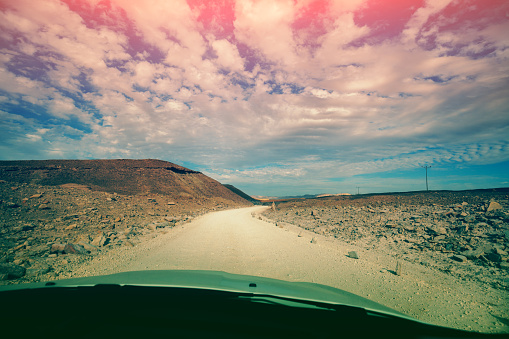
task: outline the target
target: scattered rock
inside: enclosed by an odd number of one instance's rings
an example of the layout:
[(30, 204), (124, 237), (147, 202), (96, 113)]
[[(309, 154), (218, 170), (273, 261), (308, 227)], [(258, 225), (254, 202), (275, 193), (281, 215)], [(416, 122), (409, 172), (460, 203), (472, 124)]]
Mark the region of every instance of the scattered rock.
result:
[(359, 257), (356, 251), (349, 251), (348, 254), (349, 257), (355, 259), (359, 259)]
[(47, 204), (43, 203), (44, 204), (40, 204), (38, 207), (39, 210), (49, 210), (50, 208)]
[(472, 260), (478, 259), (480, 256), (484, 254), (484, 250), (480, 249), (475, 249), (477, 250), (469, 250), (461, 252), (461, 255), (464, 256), (469, 259)]
[(311, 241), (309, 242), (314, 243), (316, 244), (318, 241), (316, 237), (313, 237)]
[(452, 256), (451, 259), (456, 261), (459, 262), (467, 262), (468, 260), (466, 256), (456, 254)]
[(88, 254), (88, 252), (82, 245), (76, 244), (66, 244), (64, 248), (64, 253), (69, 254)]
[(489, 253), (485, 256), (489, 261), (494, 262), (496, 263), (501, 262), (502, 258), (503, 257), (499, 254), (495, 252), (490, 252), (492, 253)]
[(48, 245), (39, 245), (30, 248), (29, 253), (30, 256), (39, 256), (48, 251)]
[(91, 243), (91, 245), (95, 246), (100, 247), (104, 246), (108, 244), (110, 239), (103, 234), (99, 234), (96, 238), (95, 237)]
[(401, 276), (402, 274), (402, 265), (400, 261), (397, 261), (396, 266), (395, 273), (397, 276)]
[(24, 267), (17, 265), (13, 263), (0, 263), (0, 276), (2, 280), (9, 280), (18, 279), (22, 277), (26, 274), (26, 270)]
[(52, 267), (49, 265), (43, 262), (38, 262), (34, 264), (31, 267), (26, 269), (26, 276), (36, 276), (43, 275), (51, 271)]
[(75, 229), (77, 228), (77, 224), (72, 224), (68, 226), (64, 229), (68, 231), (71, 230)]
[(99, 251), (98, 247), (95, 246), (87, 243), (78, 243), (84, 248), (85, 252), (90, 254), (91, 253)]
[(59, 254), (63, 253), (66, 245), (64, 244), (58, 243), (54, 243), (53, 245), (52, 243), (50, 250), (50, 254), (54, 254), (59, 253)]

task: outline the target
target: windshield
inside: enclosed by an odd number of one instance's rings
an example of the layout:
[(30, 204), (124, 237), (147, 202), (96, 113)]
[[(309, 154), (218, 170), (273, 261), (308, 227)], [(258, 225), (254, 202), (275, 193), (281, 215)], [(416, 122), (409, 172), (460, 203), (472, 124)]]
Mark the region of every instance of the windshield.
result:
[(328, 285), (366, 298), (424, 322), (471, 331), (494, 333), (509, 333), (508, 295), (509, 279), (509, 134), (508, 63), (509, 1), (409, 0), (327, 0), (261, 1), (237, 0), (206, 1), (50, 0), (2, 0), (0, 4), (0, 280), (1, 286), (140, 270), (208, 270)]

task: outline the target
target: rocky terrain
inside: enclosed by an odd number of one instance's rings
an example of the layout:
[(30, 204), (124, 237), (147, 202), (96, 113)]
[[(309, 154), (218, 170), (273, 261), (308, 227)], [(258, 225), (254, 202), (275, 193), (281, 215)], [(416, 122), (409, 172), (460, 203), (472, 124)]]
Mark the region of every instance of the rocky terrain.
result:
[(221, 198), (241, 203), (246, 203), (244, 199), (225, 187), (215, 180), (200, 173), (166, 161), (151, 159), (136, 160), (130, 159), (112, 159), (110, 160), (50, 160), (28, 161), (0, 161), (0, 179), (12, 183), (28, 183), (47, 186), (55, 186), (69, 184), (83, 185), (95, 191), (101, 191), (128, 195), (153, 193), (166, 195), (172, 199), (191, 198), (197, 199), (208, 198)]
[(144, 240), (165, 232), (170, 228), (188, 222), (197, 216), (211, 211), (251, 205), (251, 203), (236, 195), (216, 181), (204, 175), (167, 162), (156, 160), (95, 160), (71, 161), (0, 161), (0, 284), (19, 283), (55, 279), (65, 277), (75, 268), (102, 252), (119, 246), (133, 247)]
[[(366, 250), (375, 249), (406, 261), (437, 269), (465, 280), (476, 280), (498, 289), (509, 290), (509, 190), (505, 189), (457, 192), (430, 192), (378, 195), (365, 195), (334, 197), (319, 199), (302, 199), (279, 203), (265, 213), (266, 217), (279, 225), (291, 224), (327, 237), (333, 237), (358, 246)], [(395, 266), (393, 274), (400, 274)], [(358, 254), (353, 252), (351, 256), (355, 258)]]

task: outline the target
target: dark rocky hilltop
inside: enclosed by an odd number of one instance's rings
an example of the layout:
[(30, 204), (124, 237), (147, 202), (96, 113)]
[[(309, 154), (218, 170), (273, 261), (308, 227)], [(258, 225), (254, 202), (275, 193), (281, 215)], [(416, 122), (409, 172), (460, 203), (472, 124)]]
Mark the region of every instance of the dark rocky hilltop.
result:
[(165, 195), (177, 199), (184, 199), (221, 198), (239, 203), (247, 203), (243, 198), (229, 190), (215, 180), (200, 173), (166, 161), (151, 159), (136, 160), (128, 159), (115, 159), (113, 160), (60, 160), (0, 161), (0, 179), (13, 183), (23, 183), (48, 186), (71, 185), (69, 184), (80, 185), (91, 190), (130, 195), (155, 193)]

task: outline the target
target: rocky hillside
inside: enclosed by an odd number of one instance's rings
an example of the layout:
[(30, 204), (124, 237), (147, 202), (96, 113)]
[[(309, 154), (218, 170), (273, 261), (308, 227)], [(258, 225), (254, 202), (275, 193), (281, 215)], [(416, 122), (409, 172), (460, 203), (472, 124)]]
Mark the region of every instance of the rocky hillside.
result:
[(73, 268), (92, 258), (99, 253), (120, 246), (133, 247), (145, 239), (157, 236), (171, 228), (188, 222), (197, 216), (211, 211), (253, 205), (214, 180), (200, 173), (164, 161), (152, 160), (50, 160), (46, 161), (0, 161), (0, 284), (17, 283), (55, 279), (72, 276)]
[(13, 183), (25, 183), (48, 186), (55, 186), (73, 184), (81, 185), (92, 190), (129, 195), (149, 194), (153, 193), (165, 195), (175, 200), (214, 198), (222, 198), (237, 203), (244, 204), (248, 202), (224, 187), (218, 182), (198, 172), (165, 161), (150, 159), (139, 160), (123, 159), (115, 159), (113, 160), (53, 160), (31, 161), (0, 161), (0, 179)]
[(264, 214), (278, 224), (289, 223), (325, 236), (337, 238), (369, 250), (374, 249), (388, 253), (402, 260), (416, 263), (467, 279), (479, 280), (496, 288), (509, 289), (509, 190), (505, 189), (457, 192), (430, 192), (376, 195), (364, 195), (295, 200), (278, 204)]
[(230, 184), (223, 184), (223, 186), (230, 190), (234, 193), (240, 196), (250, 202), (256, 205), (260, 205), (262, 203), (258, 200), (253, 198), (247, 194), (236, 187)]

